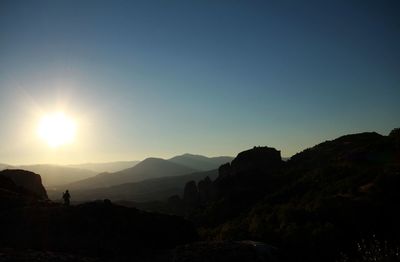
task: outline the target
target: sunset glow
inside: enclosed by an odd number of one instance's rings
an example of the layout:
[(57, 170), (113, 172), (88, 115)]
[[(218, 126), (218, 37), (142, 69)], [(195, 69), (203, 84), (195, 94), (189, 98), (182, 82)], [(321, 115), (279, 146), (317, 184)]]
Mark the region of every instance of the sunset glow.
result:
[(64, 145), (72, 143), (75, 137), (76, 133), (76, 125), (75, 121), (67, 116), (61, 112), (50, 114), (42, 117), (39, 123), (38, 129), (38, 133), (39, 137), (47, 143), (50, 147), (55, 148)]

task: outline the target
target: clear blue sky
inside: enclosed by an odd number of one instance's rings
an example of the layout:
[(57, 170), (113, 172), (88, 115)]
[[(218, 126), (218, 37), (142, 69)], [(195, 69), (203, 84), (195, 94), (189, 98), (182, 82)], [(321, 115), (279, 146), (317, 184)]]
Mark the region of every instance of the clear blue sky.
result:
[[(15, 163), (64, 163), (140, 159), (150, 156), (167, 157), (187, 152), (209, 155), (233, 155), (255, 145), (273, 146), (281, 150), (283, 156), (289, 156), (315, 144), (344, 134), (365, 131), (376, 131), (383, 134), (400, 125), (400, 1), (371, 1), (234, 1), (155, 1), (151, 0), (141, 1), (53, 1), (10, 1), (2, 0), (0, 6), (0, 162)], [(39, 112), (48, 112), (62, 110), (80, 120), (75, 145), (50, 150), (34, 136)]]

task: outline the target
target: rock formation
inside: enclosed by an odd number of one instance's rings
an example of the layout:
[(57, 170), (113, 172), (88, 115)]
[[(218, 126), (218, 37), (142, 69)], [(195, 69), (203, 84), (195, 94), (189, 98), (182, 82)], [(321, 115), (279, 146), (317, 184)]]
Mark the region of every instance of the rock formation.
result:
[(36, 174), (32, 172), (18, 169), (13, 170), (11, 169), (5, 169), (7, 170), (0, 171), (0, 176), (3, 176), (8, 178), (13, 181), (16, 185), (25, 189), (36, 196), (41, 199), (47, 199), (47, 194), (45, 189), (42, 183), (40, 175)]

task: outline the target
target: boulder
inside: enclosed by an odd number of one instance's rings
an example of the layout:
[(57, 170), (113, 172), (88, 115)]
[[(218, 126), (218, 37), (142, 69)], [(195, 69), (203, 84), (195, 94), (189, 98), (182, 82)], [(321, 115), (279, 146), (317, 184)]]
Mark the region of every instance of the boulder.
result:
[(46, 190), (45, 189), (42, 183), (40, 175), (37, 174), (32, 172), (18, 169), (5, 169), (7, 170), (0, 171), (0, 176), (3, 176), (8, 178), (13, 181), (14, 184), (18, 186), (23, 188), (33, 194), (40, 199), (48, 199)]

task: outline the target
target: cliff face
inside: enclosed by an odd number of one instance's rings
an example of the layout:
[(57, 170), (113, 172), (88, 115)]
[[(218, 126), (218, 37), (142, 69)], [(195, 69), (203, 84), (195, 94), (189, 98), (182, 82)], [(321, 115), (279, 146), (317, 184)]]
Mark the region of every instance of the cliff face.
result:
[(18, 188), (16, 184), (9, 178), (5, 176), (0, 174), (0, 189), (4, 191), (11, 192), (17, 192), (18, 190)]
[(0, 210), (3, 209), (15, 206), (19, 206), (23, 204), (24, 200), (20, 198), (20, 189), (15, 184), (12, 180), (4, 176), (0, 175)]
[[(249, 208), (250, 204), (261, 198), (265, 193), (273, 189), (280, 182), (281, 176), (280, 176), (284, 163), (281, 158), (280, 151), (269, 147), (253, 147), (255, 148), (239, 153), (232, 162), (220, 166), (219, 171), (219, 175), (213, 182), (207, 177), (197, 184), (193, 181), (188, 182), (185, 187), (182, 203), (174, 202), (173, 209), (184, 208), (187, 215), (195, 221), (201, 223), (208, 221), (213, 224), (217, 224), (225, 220), (233, 217)], [(208, 217), (214, 218), (210, 220), (197, 214), (192, 218), (191, 214), (197, 207), (206, 207), (211, 203), (219, 203), (206, 213)], [(208, 214), (209, 212), (214, 213), (210, 217)]]
[(275, 169), (281, 166), (282, 162), (280, 151), (273, 148), (267, 147), (253, 147), (255, 148), (239, 153), (237, 156), (231, 163), (231, 172), (233, 175), (237, 174), (244, 173), (255, 172), (253, 173), (263, 172)]
[(21, 170), (16, 169), (16, 170), (7, 169), (7, 170), (0, 171), (0, 175), (9, 179), (17, 186), (22, 188), (31, 193), (40, 199), (48, 199), (46, 190), (45, 189), (42, 183), (40, 175), (34, 173), (29, 171)]
[(395, 144), (397, 149), (400, 149), (400, 128), (395, 128), (397, 129), (394, 129), (390, 132), (389, 137), (392, 139)]

